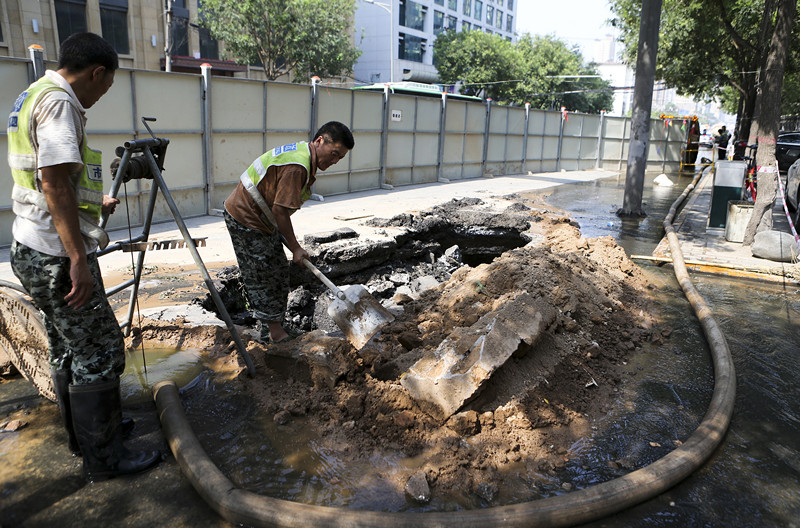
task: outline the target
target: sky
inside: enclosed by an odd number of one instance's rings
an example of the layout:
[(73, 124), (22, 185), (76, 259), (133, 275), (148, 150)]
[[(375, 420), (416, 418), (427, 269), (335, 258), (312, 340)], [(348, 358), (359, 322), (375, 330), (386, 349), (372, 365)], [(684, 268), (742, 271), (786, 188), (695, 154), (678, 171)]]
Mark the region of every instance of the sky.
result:
[[(536, 35), (543, 35), (553, 34), (557, 37), (571, 44), (576, 44), (580, 46), (585, 59), (590, 61), (593, 51), (594, 40), (603, 38), (608, 34), (613, 34), (613, 30), (606, 22), (612, 15), (607, 0), (557, 0), (553, 3), (536, 0), (517, 0), (517, 32), (521, 35), (526, 32)], [(557, 9), (549, 6), (557, 5)]]

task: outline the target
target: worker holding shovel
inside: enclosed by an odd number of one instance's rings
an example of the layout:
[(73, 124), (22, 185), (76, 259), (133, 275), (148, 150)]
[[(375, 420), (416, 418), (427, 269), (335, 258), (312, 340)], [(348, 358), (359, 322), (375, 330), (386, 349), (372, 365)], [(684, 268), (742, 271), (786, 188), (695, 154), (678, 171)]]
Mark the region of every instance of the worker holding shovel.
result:
[(227, 228), (232, 241), (249, 305), (261, 325), (260, 337), (263, 342), (284, 342), (292, 338), (282, 326), (289, 292), (289, 265), (283, 249), (284, 242), (292, 254), (292, 262), (301, 264), (310, 257), (297, 241), (290, 217), (310, 197), (317, 170), (325, 170), (339, 162), (355, 146), (354, 138), (349, 128), (340, 122), (332, 121), (322, 126), (310, 142), (303, 141), (273, 148), (256, 159), (241, 176), (239, 184), (225, 201), (224, 216)]

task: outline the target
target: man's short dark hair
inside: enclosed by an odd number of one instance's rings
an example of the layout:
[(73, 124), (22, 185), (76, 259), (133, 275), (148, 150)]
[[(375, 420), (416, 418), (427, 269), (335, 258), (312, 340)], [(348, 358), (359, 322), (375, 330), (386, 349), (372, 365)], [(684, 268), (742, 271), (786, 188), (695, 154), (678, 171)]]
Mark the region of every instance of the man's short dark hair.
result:
[(62, 42), (60, 47), (58, 69), (65, 69), (71, 73), (79, 72), (95, 65), (103, 66), (109, 71), (114, 72), (119, 68), (118, 55), (109, 42), (94, 33), (85, 32), (72, 34)]
[(334, 121), (330, 121), (322, 126), (317, 132), (313, 139), (315, 140), (322, 135), (325, 139), (335, 143), (340, 143), (345, 146), (348, 150), (352, 150), (355, 144), (353, 136), (351, 132), (347, 126), (340, 122)]

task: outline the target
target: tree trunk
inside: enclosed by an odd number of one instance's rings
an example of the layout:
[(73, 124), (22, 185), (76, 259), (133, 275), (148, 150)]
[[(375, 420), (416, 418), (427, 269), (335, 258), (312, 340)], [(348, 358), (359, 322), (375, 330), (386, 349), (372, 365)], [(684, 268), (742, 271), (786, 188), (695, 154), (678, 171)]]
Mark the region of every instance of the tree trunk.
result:
[(642, 198), (648, 151), (653, 91), (661, 14), (662, 0), (643, 0), (641, 16), (634, 89), (634, 97), (625, 188), (622, 208), (617, 211), (617, 216), (645, 216), (642, 206)]
[(772, 34), (765, 68), (762, 73), (761, 93), (758, 98), (756, 118), (756, 125), (758, 145), (756, 160), (758, 166), (757, 179), (757, 198), (744, 235), (743, 245), (751, 245), (757, 232), (772, 229), (772, 210), (776, 195), (778, 173), (775, 158), (776, 141), (779, 129), (781, 96), (783, 77), (791, 33), (796, 10), (796, 0), (781, 0), (778, 4), (775, 28)]

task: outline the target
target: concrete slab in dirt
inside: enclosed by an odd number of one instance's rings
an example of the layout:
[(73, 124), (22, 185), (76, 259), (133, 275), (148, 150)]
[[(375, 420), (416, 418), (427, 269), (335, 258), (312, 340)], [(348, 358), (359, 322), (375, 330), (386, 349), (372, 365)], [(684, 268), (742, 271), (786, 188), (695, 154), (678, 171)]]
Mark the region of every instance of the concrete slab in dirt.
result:
[(555, 320), (556, 312), (552, 307), (536, 301), (528, 292), (524, 292), (497, 310), (487, 313), (469, 328), (457, 329), (434, 351), (429, 351), (402, 376), (401, 383), (422, 408), (437, 418), (446, 419), (455, 413), (470, 399), (475, 396), (481, 387), (519, 348), (521, 343), (531, 346), (535, 345), (542, 333)]

